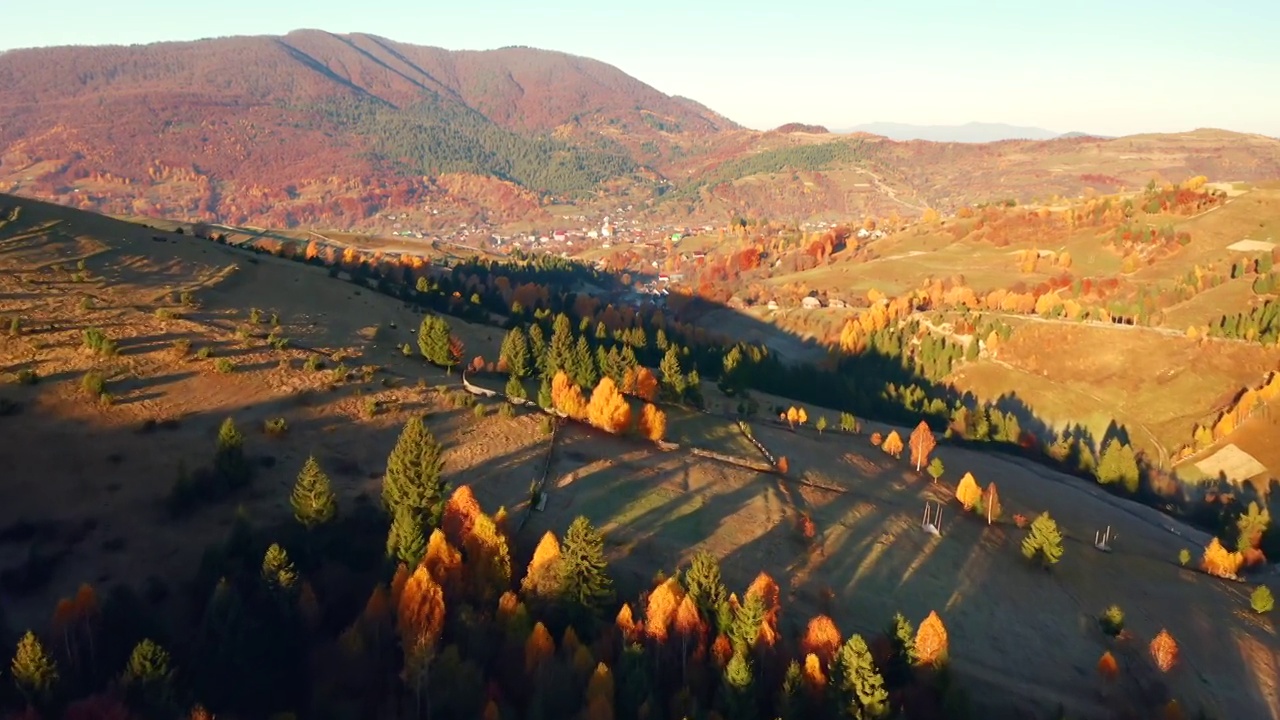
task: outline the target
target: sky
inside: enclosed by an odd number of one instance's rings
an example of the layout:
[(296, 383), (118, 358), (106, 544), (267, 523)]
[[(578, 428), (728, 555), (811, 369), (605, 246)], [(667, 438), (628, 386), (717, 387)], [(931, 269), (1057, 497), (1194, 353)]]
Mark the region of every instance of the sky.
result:
[(817, 123), (839, 130), (874, 120), (936, 125), (980, 121), (1113, 135), (1213, 127), (1280, 136), (1280, 2), (1269, 0), (1074, 1), (816, 0), (807, 3), (704, 0), (385, 1), (319, 3), (312, 0), (221, 0), (209, 3), (176, 3), (171, 0), (0, 0), (6, 31), (0, 34), (0, 48), (79, 44), (129, 44), (235, 35), (283, 34), (298, 28), (371, 33), (403, 42), (457, 49), (486, 49), (522, 44), (604, 60), (665, 93), (689, 97), (748, 127), (766, 129), (788, 122)]

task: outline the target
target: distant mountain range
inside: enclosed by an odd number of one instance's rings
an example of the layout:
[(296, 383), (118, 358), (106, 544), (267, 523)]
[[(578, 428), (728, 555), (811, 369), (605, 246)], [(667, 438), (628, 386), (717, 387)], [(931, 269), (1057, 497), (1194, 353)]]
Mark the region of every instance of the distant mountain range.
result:
[(838, 132), (848, 133), (863, 132), (883, 136), (897, 141), (923, 140), (939, 142), (983, 143), (1007, 140), (1046, 140), (1079, 137), (1105, 137), (1081, 132), (1060, 133), (1042, 128), (1010, 125), (1001, 123), (972, 122), (960, 125), (918, 125), (888, 122), (875, 122), (858, 125)]

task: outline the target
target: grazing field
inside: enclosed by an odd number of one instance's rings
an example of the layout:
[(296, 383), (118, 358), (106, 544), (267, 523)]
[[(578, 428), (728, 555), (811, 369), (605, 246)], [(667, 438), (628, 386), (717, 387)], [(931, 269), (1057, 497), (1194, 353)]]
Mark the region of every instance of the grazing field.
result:
[(1280, 350), (1249, 343), (1211, 341), (1202, 343), (1140, 327), (1025, 322), (1019, 323), (1009, 341), (1000, 345), (996, 357), (962, 365), (948, 379), (959, 389), (990, 400), (1004, 395), (1016, 397), (1032, 416), (1058, 429), (1068, 424), (1081, 424), (1100, 440), (1112, 420), (1127, 427), (1134, 444), (1160, 457), (1188, 442), (1194, 425), (1212, 417), (1215, 411), (1229, 404), (1241, 388), (1256, 384), (1280, 362)]
[[(1093, 666), (1108, 646), (1095, 617), (1114, 603), (1129, 611), (1128, 627), (1145, 641), (1165, 627), (1177, 638), (1186, 661), (1171, 682), (1223, 717), (1280, 717), (1280, 700), (1268, 669), (1280, 661), (1280, 644), (1269, 625), (1247, 615), (1247, 589), (1178, 567), (1178, 550), (1196, 553), (1209, 538), (1148, 508), (1110, 496), (1095, 487), (1021, 461), (943, 446), (937, 453), (948, 469), (938, 485), (870, 445), (864, 435), (797, 433), (756, 424), (756, 435), (772, 450), (792, 458), (791, 478), (763, 475), (673, 452), (644, 448), (586, 429), (568, 427), (555, 451), (545, 512), (532, 514), (528, 540), (584, 514), (602, 528), (627, 590), (644, 588), (655, 566), (672, 572), (696, 550), (705, 549), (720, 557), (729, 587), (742, 589), (763, 568), (782, 588), (784, 624), (799, 634), (812, 613), (829, 612), (843, 632), (875, 633), (895, 610), (920, 618), (933, 608), (941, 614), (953, 639), (955, 667), (980, 699), (983, 688), (997, 689), (1027, 716), (1042, 716), (1061, 702), (1071, 717), (1100, 717), (1105, 690)], [(1028, 565), (1018, 552), (1022, 534), (1010, 520), (1017, 513), (1033, 516), (1048, 509), (1066, 536), (1066, 558), (1048, 574)], [(959, 475), (967, 471), (999, 486), (1006, 519), (989, 528), (982, 519), (964, 515), (950, 495)], [(918, 527), (926, 499), (945, 504), (942, 538), (927, 536)], [(801, 512), (812, 516), (820, 535), (812, 548), (802, 539), (797, 525)], [(1109, 526), (1118, 536), (1109, 555), (1092, 548), (1094, 532)], [(1185, 607), (1216, 608), (1212, 626), (1185, 612)], [(1070, 669), (1038, 662), (1051, 654), (1073, 665)], [(1036, 622), (1014, 621), (1034, 607)]]

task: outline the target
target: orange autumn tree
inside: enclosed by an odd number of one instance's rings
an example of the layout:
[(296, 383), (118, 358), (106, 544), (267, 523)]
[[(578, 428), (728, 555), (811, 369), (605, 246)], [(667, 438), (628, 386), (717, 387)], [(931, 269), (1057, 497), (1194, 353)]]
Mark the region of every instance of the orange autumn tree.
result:
[(605, 662), (600, 662), (596, 666), (588, 681), (585, 698), (586, 712), (586, 720), (614, 720), (615, 686), (612, 674)]
[(675, 577), (669, 578), (650, 593), (645, 612), (645, 633), (658, 644), (664, 644), (668, 636), (668, 632), (684, 594)]
[(535, 675), (540, 668), (555, 655), (555, 641), (543, 623), (537, 622), (525, 643), (525, 669), (527, 674)]
[(610, 433), (619, 434), (627, 430), (631, 422), (631, 405), (618, 390), (613, 380), (606, 376), (601, 379), (594, 390), (587, 408), (587, 418), (589, 423)]
[(884, 452), (895, 458), (899, 458), (904, 448), (902, 441), (899, 435), (896, 431), (892, 431), (883, 441), (881, 448)]
[(972, 510), (975, 505), (982, 497), (982, 491), (971, 473), (966, 472), (959, 482), (954, 495), (966, 511)]
[(992, 481), (983, 493), (983, 503), (989, 525), (1001, 517), (1002, 511), (996, 484)]
[(674, 628), (681, 641), (681, 677), (687, 679), (687, 664), (689, 648), (691, 644), (696, 647), (700, 644), (705, 628), (699, 613), (697, 606), (692, 597), (686, 594), (677, 608), (674, 621)]
[(560, 584), (561, 550), (559, 542), (553, 532), (547, 531), (538, 543), (521, 585), (521, 591), (525, 598), (537, 602), (551, 602), (559, 592)]
[(664, 438), (666, 430), (666, 415), (654, 405), (650, 403), (645, 403), (639, 421), (639, 429), (644, 436), (655, 442), (660, 441)]
[(460, 552), (449, 543), (441, 529), (437, 528), (431, 534), (421, 563), (428, 571), (436, 582), (446, 590), (456, 590), (459, 586), (461, 578), (462, 559)]
[(570, 380), (563, 370), (559, 370), (553, 378), (551, 387), (552, 403), (555, 409), (574, 419), (583, 420), (587, 418), (587, 403), (580, 388)]
[(911, 454), (911, 461), (918, 473), (928, 461), (929, 455), (936, 446), (936, 441), (927, 423), (923, 420), (916, 426), (909, 439), (909, 443)]
[(818, 615), (811, 619), (808, 625), (806, 633), (801, 642), (802, 652), (817, 656), (822, 662), (824, 667), (829, 665), (841, 643), (841, 635), (833, 620), (825, 615)]
[(473, 493), (468, 485), (459, 485), (445, 503), (442, 520), (442, 526), (446, 539), (455, 547), (464, 547), (467, 538), (471, 532), (477, 517), (483, 513)]
[(498, 530), (496, 525), (488, 515), (481, 513), (476, 516), (474, 524), (463, 545), (466, 562), (465, 580), (472, 597), (484, 605), (489, 605), (499, 597), (510, 584), (511, 576), (510, 554), (506, 539)]
[(932, 611), (918, 627), (915, 640), (916, 660), (917, 665), (938, 667), (946, 663), (948, 654), (948, 640), (947, 631), (936, 611)]
[(1149, 650), (1151, 656), (1156, 665), (1161, 671), (1166, 673), (1170, 671), (1176, 663), (1178, 658), (1178, 648), (1175, 639), (1163, 628), (1150, 643)]
[(806, 692), (813, 698), (820, 698), (825, 690), (827, 679), (823, 671), (821, 660), (814, 654), (810, 653), (805, 656), (803, 668), (803, 679)]
[(659, 385), (657, 378), (647, 367), (642, 366), (634, 369), (629, 368), (624, 372), (623, 387), (623, 392), (651, 402), (656, 398)]
[(427, 672), (443, 630), (445, 611), (443, 591), (425, 567), (419, 566), (408, 579), (401, 594), (397, 614), (397, 624), (405, 657), (405, 675), (421, 702), (425, 689)]
[(1109, 682), (1115, 680), (1118, 675), (1118, 663), (1110, 651), (1106, 651), (1100, 658), (1097, 665), (1098, 672), (1103, 679)]
[(1204, 550), (1201, 566), (1206, 573), (1220, 577), (1229, 578), (1235, 578), (1244, 560), (1242, 553), (1228, 551), (1215, 536)]

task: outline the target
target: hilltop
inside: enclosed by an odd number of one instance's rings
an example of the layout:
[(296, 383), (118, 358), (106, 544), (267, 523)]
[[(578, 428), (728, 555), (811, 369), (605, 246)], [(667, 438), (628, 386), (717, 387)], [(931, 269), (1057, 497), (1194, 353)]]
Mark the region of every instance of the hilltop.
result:
[[(936, 484), (891, 453), (880, 437), (910, 427), (861, 417), (837, 431), (844, 408), (813, 401), (799, 429), (769, 419), (794, 400), (765, 392), (779, 384), (744, 360), (735, 375), (713, 370), (723, 349), (670, 308), (615, 306), (567, 293), (586, 271), (568, 266), (466, 264), (442, 272), (427, 257), (385, 254), (348, 237), (321, 248), (287, 233), (204, 239), (182, 223), (137, 224), (0, 195), (0, 311), (9, 333), (0, 347), (6, 479), (0, 513), (0, 573), (9, 628), (42, 627), (56, 601), (87, 581), (109, 598), (99, 652), (120, 662), (144, 632), (169, 647), (186, 683), (217, 713), (255, 698), (253, 685), (200, 682), (212, 672), (234, 677), (246, 635), (208, 633), (244, 618), (222, 614), (230, 596), (256, 618), (267, 543), (282, 542), (304, 580), (309, 656), (287, 643), (257, 674), (310, 666), (307, 682), (290, 675), (261, 697), (296, 711), (370, 699), (350, 672), (371, 666), (351, 643), (377, 616), (378, 584), (388, 581), (381, 482), (399, 428), (420, 414), (444, 449), (444, 479), (469, 488), (504, 537), (508, 580), (520, 577), (545, 531), (560, 536), (579, 514), (601, 530), (620, 601), (654, 589), (654, 571), (686, 568), (696, 550), (712, 553), (728, 586), (741, 591), (763, 570), (778, 584), (768, 624), (787, 653), (814, 614), (827, 614), (843, 633), (864, 633), (884, 662), (881, 630), (897, 609), (918, 620), (934, 610), (945, 619), (956, 686), (935, 690), (930, 672), (891, 681), (895, 696), (912, 707), (973, 705), (982, 717), (1042, 715), (1060, 706), (1074, 717), (1109, 717), (1119, 709), (1148, 712), (1173, 697), (1227, 717), (1260, 717), (1280, 710), (1271, 669), (1280, 659), (1271, 620), (1248, 612), (1247, 588), (1177, 564), (1179, 549), (1199, 558), (1209, 534), (1028, 459), (941, 437), (936, 454), (947, 469)], [(512, 391), (502, 325), (545, 328), (551, 349), (576, 327), (604, 329), (580, 334), (593, 377), (613, 372), (619, 346), (657, 367), (663, 341), (686, 345), (685, 359), (661, 370), (667, 444), (654, 444), (628, 430), (614, 436), (581, 422), (463, 392)], [(496, 599), (469, 582), (445, 589), (445, 605), (471, 625), (447, 631), (440, 672), (459, 660), (502, 681), (437, 695), (502, 704), (503, 717), (516, 717), (521, 684), (502, 673), (497, 656), (465, 638), (503, 636), (488, 620)], [(340, 511), (333, 531), (303, 532), (291, 515), (289, 488), (308, 455), (331, 475)], [(220, 425), (228, 416), (240, 428), (253, 479), (227, 491), (204, 485), (193, 505), (174, 505), (184, 482), (206, 483)], [(1065, 557), (1050, 573), (1028, 564), (1019, 553), (1026, 519), (1044, 510), (1057, 519), (1066, 539)], [(475, 384), (424, 361), (414, 350), (421, 320), (445, 317)], [(957, 482), (966, 471), (999, 491), (1004, 513), (991, 524), (956, 503)], [(1181, 659), (1167, 677), (1148, 660), (1145, 645), (1163, 629), (1177, 638)], [(643, 651), (671, 656), (665, 667), (701, 667), (693, 648), (649, 638)], [(625, 673), (619, 646), (582, 631), (589, 657)], [(920, 532), (920, 509), (928, 501), (947, 506), (941, 537)], [(1130, 613), (1119, 638), (1101, 632), (1096, 618), (1111, 603)], [(1108, 526), (1119, 536), (1111, 553), (1093, 549), (1093, 532)], [(640, 602), (626, 610), (661, 628), (660, 608)], [(821, 397), (840, 399), (821, 369), (809, 369)], [(1120, 659), (1117, 678), (1094, 669), (1104, 651)], [(696, 379), (690, 370), (704, 370), (706, 379), (669, 396), (669, 383)], [(760, 448), (792, 459), (760, 471)], [(762, 406), (740, 426), (732, 409), (746, 401)], [(673, 690), (686, 682), (665, 673), (651, 681)], [(858, 383), (877, 392), (880, 374), (863, 373)], [(614, 637), (614, 605), (600, 638)], [(66, 668), (75, 667), (57, 644), (49, 643)], [(528, 585), (518, 593), (540, 614)], [(547, 616), (557, 638), (566, 625)], [(620, 693), (619, 708), (641, 702)], [(268, 622), (268, 638), (285, 631)]]
[(795, 222), (857, 217), (919, 216), (928, 207), (945, 213), (978, 202), (1046, 200), (1199, 175), (1249, 181), (1280, 175), (1280, 140), (1213, 130), (1109, 139), (1079, 136), (983, 143), (898, 142), (873, 134), (837, 135), (797, 122), (767, 133), (749, 130), (688, 98), (669, 96), (612, 66), (586, 58), (520, 46), (487, 51), (454, 51), (410, 45), (375, 36), (300, 30), (281, 36), (236, 37), (152, 45), (28, 49), (0, 53), (0, 190), (118, 215), (169, 217), (281, 228), (452, 233), (463, 227), (493, 231), (517, 222), (552, 227), (581, 216), (598, 220), (625, 205), (643, 222), (681, 224), (723, 221), (727, 217), (783, 218)]
[(985, 143), (1006, 140), (1047, 140), (1063, 137), (1063, 134), (1037, 127), (1016, 126), (1000, 123), (971, 122), (959, 125), (920, 125), (890, 122), (873, 122), (856, 125), (845, 131), (852, 133), (861, 132), (884, 136), (898, 141), (923, 140), (938, 142)]

